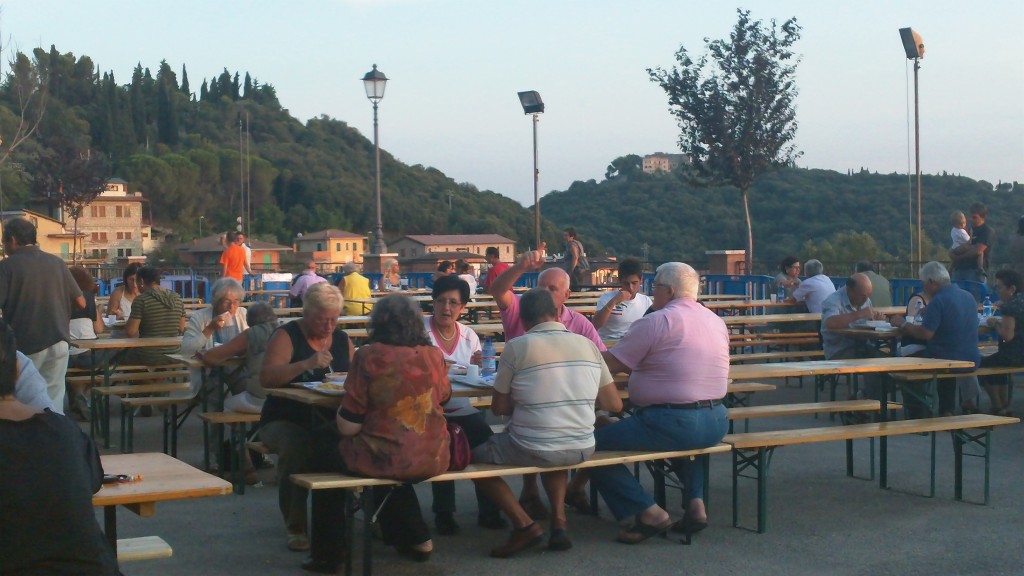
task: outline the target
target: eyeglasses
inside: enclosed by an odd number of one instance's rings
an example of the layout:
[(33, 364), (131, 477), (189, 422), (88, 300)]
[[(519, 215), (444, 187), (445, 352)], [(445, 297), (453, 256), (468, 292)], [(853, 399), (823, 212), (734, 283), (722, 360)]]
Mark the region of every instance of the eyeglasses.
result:
[(452, 299), (438, 299), (434, 300), (434, 307), (444, 307), (455, 308), (460, 307), (464, 304), (460, 300)]

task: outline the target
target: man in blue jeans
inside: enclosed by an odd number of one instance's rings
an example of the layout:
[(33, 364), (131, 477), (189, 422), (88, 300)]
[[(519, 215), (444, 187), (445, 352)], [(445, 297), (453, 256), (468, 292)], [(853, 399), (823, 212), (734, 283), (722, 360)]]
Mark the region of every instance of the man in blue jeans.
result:
[[(720, 317), (696, 302), (700, 277), (691, 266), (679, 262), (669, 262), (658, 267), (654, 283), (654, 312), (636, 321), (615, 347), (602, 354), (612, 373), (629, 372), (630, 403), (635, 407), (634, 416), (595, 430), (596, 450), (631, 450), (672, 451), (704, 448), (719, 443), (727, 431), (727, 413), (721, 399), (726, 395), (729, 370), (729, 332)], [(635, 544), (671, 528), (676, 522), (667, 511), (658, 506), (625, 465), (592, 469), (591, 478), (618, 522), (635, 516), (635, 524), (619, 533), (617, 541), (629, 544)], [(686, 490), (685, 514), (681, 526), (686, 533), (693, 533), (708, 526), (704, 504), (703, 459), (677, 462)]]

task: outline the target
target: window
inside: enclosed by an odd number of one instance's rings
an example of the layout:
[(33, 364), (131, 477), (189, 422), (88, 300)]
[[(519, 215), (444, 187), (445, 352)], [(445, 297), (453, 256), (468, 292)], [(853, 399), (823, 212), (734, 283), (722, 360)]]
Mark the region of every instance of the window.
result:
[(141, 236), (143, 239), (148, 238), (149, 238), (149, 234), (145, 233), (142, 233)]
[(91, 235), (91, 240), (94, 242), (98, 242), (99, 240), (99, 233), (97, 232), (92, 232)]
[(323, 246), (322, 243), (318, 242), (317, 241), (315, 251), (321, 251), (323, 250)]
[(132, 238), (132, 232), (129, 231), (124, 233), (124, 236), (126, 240), (131, 240)]
[(100, 240), (104, 242), (105, 242), (108, 240), (106, 232), (100, 232)]
[(108, 258), (108, 254), (109, 254), (107, 249), (101, 249), (100, 252), (102, 258), (104, 259)]
[(341, 250), (341, 243), (337, 241), (335, 251), (340, 252)]
[(116, 233), (116, 237), (118, 240), (122, 240), (124, 239), (123, 232), (118, 232)]
[(98, 216), (98, 207), (96, 206), (90, 206), (90, 216), (94, 218)]
[(123, 217), (123, 207), (119, 205), (115, 207), (115, 216), (119, 218)]
[(124, 250), (122, 249), (117, 249), (117, 256), (119, 257), (123, 257), (124, 255)]
[(106, 207), (104, 206), (100, 206), (98, 207), (99, 213), (99, 217), (106, 217)]
[(404, 258), (406, 256), (405, 251), (405, 249), (404, 248), (399, 250), (400, 254), (400, 257)]
[(131, 257), (132, 255), (132, 249), (126, 249), (126, 256)]
[(132, 217), (132, 212), (131, 207), (125, 207), (125, 217), (130, 218)]

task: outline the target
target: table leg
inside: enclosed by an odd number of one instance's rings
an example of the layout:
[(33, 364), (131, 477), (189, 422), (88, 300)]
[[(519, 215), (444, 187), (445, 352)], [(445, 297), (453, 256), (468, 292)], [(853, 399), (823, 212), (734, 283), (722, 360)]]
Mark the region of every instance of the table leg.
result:
[(116, 555), (117, 545), (117, 529), (116, 506), (113, 505), (104, 507), (104, 530), (107, 541), (110, 544)]

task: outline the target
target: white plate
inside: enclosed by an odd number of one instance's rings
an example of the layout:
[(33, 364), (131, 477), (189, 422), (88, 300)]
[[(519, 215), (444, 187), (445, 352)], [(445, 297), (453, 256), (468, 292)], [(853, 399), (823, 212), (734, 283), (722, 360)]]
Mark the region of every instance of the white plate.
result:
[(344, 395), (343, 383), (334, 382), (318, 383), (305, 383), (303, 387), (326, 395), (335, 396), (339, 396)]

